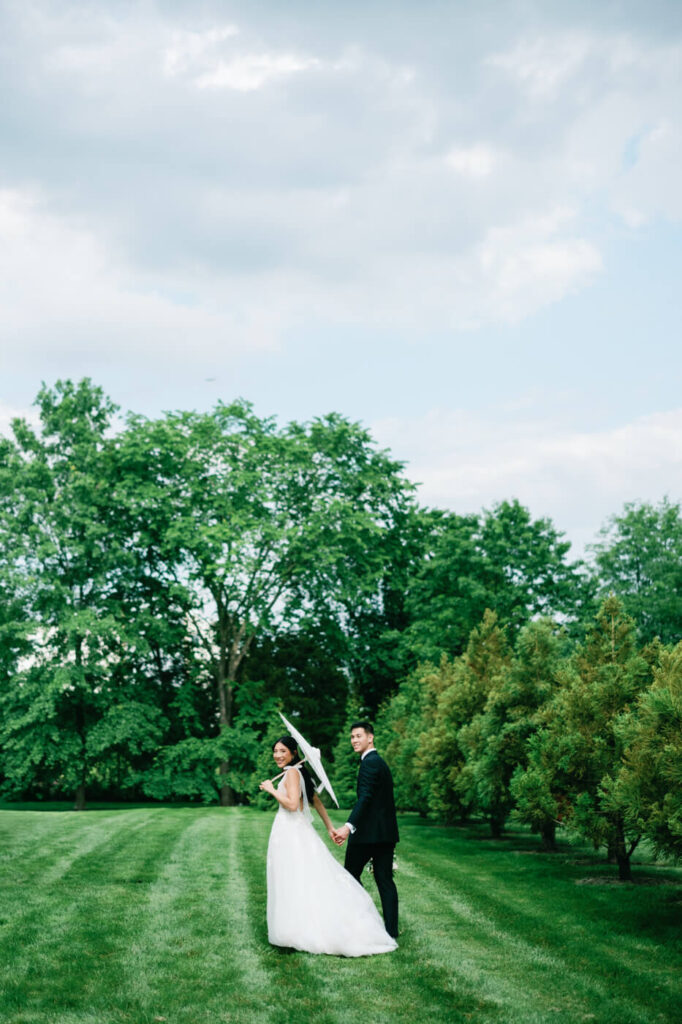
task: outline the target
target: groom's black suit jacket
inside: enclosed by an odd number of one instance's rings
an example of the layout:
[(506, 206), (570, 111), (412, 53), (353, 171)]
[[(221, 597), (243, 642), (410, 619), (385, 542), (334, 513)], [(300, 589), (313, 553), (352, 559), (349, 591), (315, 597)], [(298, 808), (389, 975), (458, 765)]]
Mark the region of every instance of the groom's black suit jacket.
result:
[(355, 831), (349, 837), (348, 843), (387, 843), (396, 844), (399, 839), (393, 791), (393, 780), (390, 770), (385, 762), (375, 750), (371, 750), (361, 760), (357, 784), (357, 800), (348, 818), (349, 823), (355, 827)]

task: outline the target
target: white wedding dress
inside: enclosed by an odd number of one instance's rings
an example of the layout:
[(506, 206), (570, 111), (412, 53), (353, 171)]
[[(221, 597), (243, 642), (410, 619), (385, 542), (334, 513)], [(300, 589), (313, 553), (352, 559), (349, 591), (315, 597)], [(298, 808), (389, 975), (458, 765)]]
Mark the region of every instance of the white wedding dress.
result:
[[(352, 957), (389, 952), (397, 948), (397, 943), (386, 931), (381, 917), (368, 893), (333, 856), (314, 829), (305, 789), (300, 771), (294, 767), (301, 786), (304, 807), (291, 812), (280, 804), (271, 831), (267, 854), (267, 917), (269, 942), (276, 946), (289, 947), (312, 953), (338, 955)], [(279, 784), (282, 788), (286, 775)]]

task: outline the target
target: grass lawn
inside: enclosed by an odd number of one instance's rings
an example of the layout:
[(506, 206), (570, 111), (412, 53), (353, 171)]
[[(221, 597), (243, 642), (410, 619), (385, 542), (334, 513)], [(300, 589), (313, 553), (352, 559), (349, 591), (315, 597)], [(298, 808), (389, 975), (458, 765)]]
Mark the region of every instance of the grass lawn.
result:
[(135, 807), (86, 812), (0, 809), (0, 1021), (4, 1024), (194, 1024), (232, 1022), (239, 1024), (415, 1024), (547, 1024), (649, 1024), (682, 1021), (682, 870), (636, 864), (634, 885), (605, 884), (616, 872), (581, 848), (567, 846), (557, 855), (538, 854), (536, 839), (518, 831), (498, 842), (487, 838), (484, 829), (443, 828), (403, 815), (396, 876), (401, 902), (400, 948), (394, 954), (350, 960), (278, 950), (268, 946), (265, 919), (265, 853), (272, 816), (250, 808)]

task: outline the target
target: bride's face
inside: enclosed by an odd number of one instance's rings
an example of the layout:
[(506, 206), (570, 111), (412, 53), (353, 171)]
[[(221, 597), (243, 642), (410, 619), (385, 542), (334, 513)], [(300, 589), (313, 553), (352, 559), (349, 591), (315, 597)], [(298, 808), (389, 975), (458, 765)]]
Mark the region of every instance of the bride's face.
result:
[(278, 767), (282, 768), (289, 764), (293, 761), (293, 754), (283, 743), (277, 742), (273, 749), (273, 757)]

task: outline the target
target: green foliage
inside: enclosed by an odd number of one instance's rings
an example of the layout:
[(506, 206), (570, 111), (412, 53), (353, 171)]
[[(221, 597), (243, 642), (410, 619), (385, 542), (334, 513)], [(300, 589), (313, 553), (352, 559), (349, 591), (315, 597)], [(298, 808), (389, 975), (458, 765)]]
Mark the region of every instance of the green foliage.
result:
[(619, 866), (620, 878), (630, 878), (630, 858), (640, 839), (640, 831), (627, 816), (618, 781), (623, 768), (626, 745), (624, 726), (640, 693), (650, 684), (652, 663), (659, 657), (656, 648), (640, 654), (636, 647), (634, 621), (625, 614), (618, 598), (612, 597), (604, 601), (584, 643), (573, 656), (563, 684), (542, 716), (542, 728), (530, 747), (527, 777), (517, 772), (513, 791), (524, 800), (520, 810), (527, 820), (536, 821), (541, 808), (551, 813), (557, 808), (559, 817), (596, 846), (605, 846)]
[(621, 740), (626, 746), (623, 766), (617, 777), (614, 802), (623, 808), (628, 827), (634, 832), (644, 833), (659, 854), (682, 858), (682, 643), (673, 650), (661, 652), (659, 665), (655, 668), (653, 685), (639, 696), (635, 711), (623, 724)]
[(348, 607), (347, 612), (350, 657), (348, 665), (354, 691), (362, 695), (362, 703), (370, 717), (374, 718), (382, 704), (388, 700), (395, 690), (397, 682), (416, 664), (406, 632), (414, 618), (415, 625), (421, 614), (418, 602), (410, 602), (410, 594), (416, 578), (430, 553), (443, 516), (439, 511), (420, 509), (407, 502), (403, 507), (395, 510), (387, 529), (376, 541), (380, 544), (384, 566), (376, 594), (371, 601)]
[[(313, 627), (335, 622), (338, 641), (353, 609), (373, 600), (383, 568), (382, 538), (395, 513), (405, 505), (409, 489), (398, 464), (376, 449), (366, 431), (336, 415), (279, 429), (272, 419), (260, 420), (246, 402), (219, 404), (210, 414), (174, 413), (154, 422), (133, 416), (119, 444), (119, 457), (127, 484), (127, 505), (135, 511), (130, 526), (143, 548), (150, 533), (159, 550), (157, 570), (170, 597), (177, 595), (191, 625), (192, 636), (215, 689), (214, 720), (223, 732), (231, 728), (240, 705), (241, 682), (266, 674), (257, 667), (245, 673), (242, 666), (259, 638), (272, 644), (284, 621), (290, 642), (276, 641), (282, 654), (300, 660), (307, 642), (310, 653)], [(335, 733), (345, 698), (343, 680), (337, 668), (333, 675), (339, 699), (329, 701), (328, 737)], [(221, 765), (223, 803), (232, 800), (229, 762)], [(297, 679), (289, 680), (291, 692), (299, 682), (309, 686), (311, 673), (299, 671)], [(281, 669), (292, 676), (295, 664)]]
[[(15, 420), (12, 439), (0, 438), (0, 792), (11, 797), (74, 794), (81, 807), (88, 792), (226, 802), (260, 800), (256, 784), (271, 772), (270, 734), (281, 732), (275, 709), (298, 716), (330, 766), (342, 804), (354, 799), (357, 763), (346, 734), (359, 709), (376, 720), (377, 744), (393, 768), (398, 805), (451, 821), (482, 813), (498, 831), (512, 810), (552, 845), (555, 823), (562, 821), (617, 857), (624, 875), (641, 832), (663, 852), (680, 853), (679, 654), (660, 647), (682, 637), (682, 520), (676, 503), (627, 505), (602, 533), (591, 578), (569, 558), (569, 545), (548, 519), (535, 520), (516, 500), (468, 517), (416, 507), (400, 464), (377, 448), (366, 430), (338, 415), (280, 427), (240, 400), (205, 413), (173, 412), (154, 420), (132, 415), (116, 434), (114, 404), (88, 379), (40, 389), (38, 426)], [(590, 623), (596, 591), (609, 595)], [(570, 656), (567, 645), (586, 629), (587, 637)], [(565, 636), (546, 618), (550, 613), (564, 623)]]
[(421, 720), (415, 762), (423, 787), (426, 806), (431, 813), (448, 821), (466, 818), (475, 799), (466, 768), (467, 729), (484, 707), (495, 681), (508, 667), (510, 656), (508, 641), (495, 613), (488, 610), (479, 625), (472, 630), (465, 652), (452, 662), (443, 655), (438, 669), (425, 665), (417, 673), (424, 691)]
[(426, 697), (419, 671), (414, 671), (402, 681), (390, 701), (380, 710), (375, 723), (376, 743), (381, 745), (382, 752), (391, 768), (394, 780), (394, 794), (398, 809), (416, 809), (422, 814), (426, 814), (426, 794), (423, 780), (416, 761), (418, 751)]
[(526, 624), (518, 634), (513, 657), (501, 663), (488, 677), (489, 690), (484, 708), (459, 733), (458, 740), (466, 759), (459, 783), (473, 807), (490, 821), (493, 834), (499, 835), (514, 803), (510, 782), (516, 770), (525, 765), (528, 740), (538, 728), (542, 709), (556, 690), (561, 657), (561, 638), (552, 620), (543, 619)]
[(243, 670), (237, 689), (238, 699), (241, 707), (245, 687), (253, 686), (251, 680), (258, 680), (259, 692), (278, 702), (286, 716), (296, 715), (326, 759), (330, 758), (345, 714), (349, 681), (342, 669), (343, 645), (334, 623), (327, 622), (314, 626), (304, 621), (296, 631), (285, 627), (256, 639), (248, 658), (244, 663)]
[[(14, 446), (5, 446), (0, 497), (0, 535), (4, 564), (13, 564), (21, 598), (15, 621), (5, 622), (5, 628), (23, 643), (27, 668), (5, 675), (0, 696), (0, 727), (5, 792), (20, 792), (33, 786), (75, 789), (82, 805), (86, 783), (103, 775), (113, 750), (132, 764), (141, 742), (141, 719), (153, 724), (144, 743), (155, 743), (162, 720), (146, 693), (124, 669), (139, 638), (120, 609), (120, 579), (126, 568), (126, 553), (117, 530), (109, 428), (115, 407), (86, 379), (79, 384), (60, 383), (52, 390), (43, 387), (38, 397), (41, 425), (39, 434), (23, 421), (14, 421)], [(106, 738), (111, 709), (128, 701), (135, 691), (136, 709), (118, 716), (113, 743)]]
[(665, 644), (682, 641), (682, 516), (679, 504), (669, 502), (666, 497), (657, 507), (647, 503), (627, 503), (621, 515), (611, 517), (601, 534), (601, 540), (593, 546), (599, 583), (604, 594), (611, 592), (619, 596), (628, 614), (635, 620), (640, 639), (646, 643), (657, 637)]
[(472, 629), (480, 622), (486, 609), (494, 610), (513, 640), (524, 622), (540, 615), (559, 615), (578, 618), (589, 598), (589, 586), (580, 563), (568, 563), (570, 545), (547, 519), (532, 520), (530, 512), (517, 501), (500, 503), (482, 516), (442, 515), (434, 531), (432, 550), (411, 578), (406, 605), (411, 620), (403, 639), (404, 646), (419, 660), (438, 663), (442, 652), (455, 656), (463, 651)]

